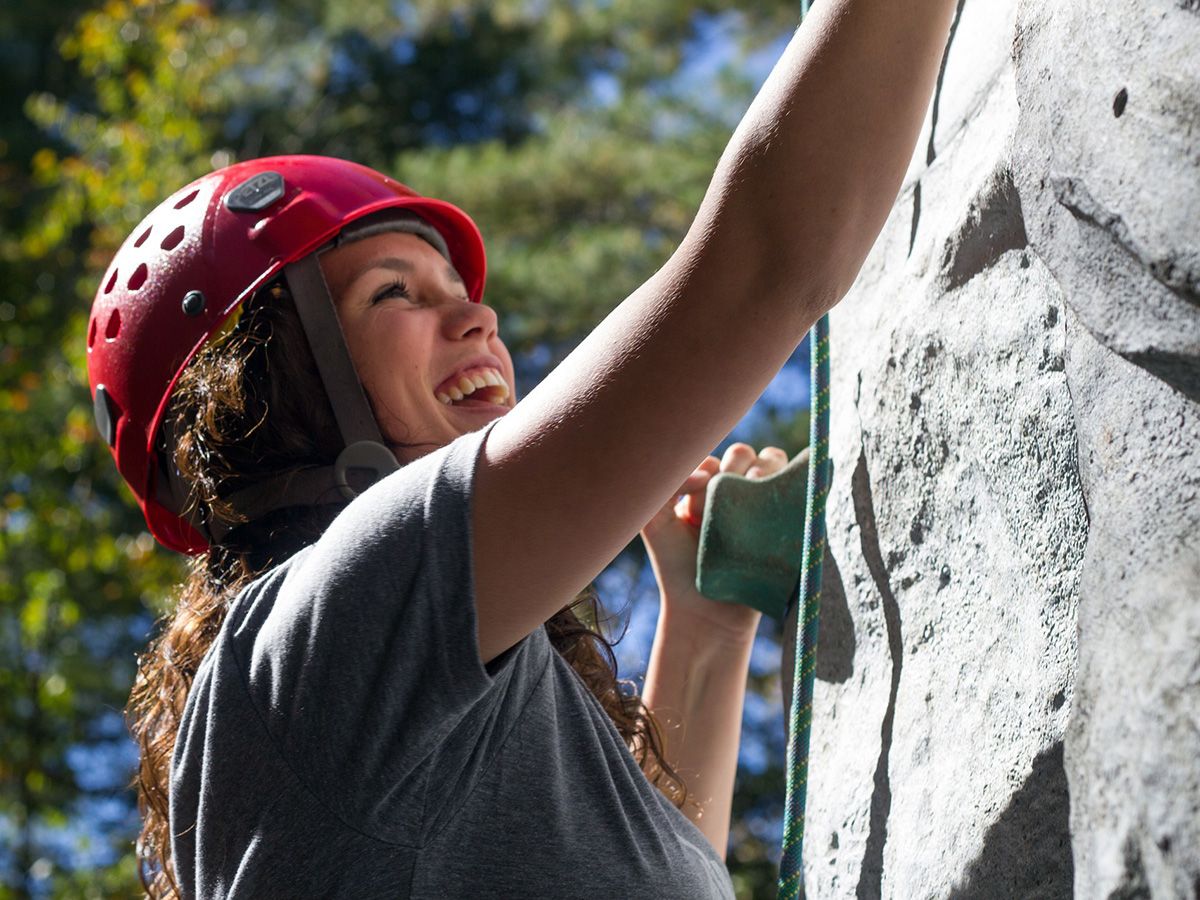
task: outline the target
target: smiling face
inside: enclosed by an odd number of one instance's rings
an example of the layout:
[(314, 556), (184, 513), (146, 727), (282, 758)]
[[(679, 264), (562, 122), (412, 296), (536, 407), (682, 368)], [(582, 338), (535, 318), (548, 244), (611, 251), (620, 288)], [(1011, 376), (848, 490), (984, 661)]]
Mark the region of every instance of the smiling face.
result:
[(322, 254), (320, 261), (357, 373), (373, 404), (384, 438), (403, 465), (503, 415), (515, 404), (512, 358), (498, 336), (496, 315), (490, 307), (471, 302), (456, 271), (428, 242), (411, 233), (388, 232), (359, 240)]

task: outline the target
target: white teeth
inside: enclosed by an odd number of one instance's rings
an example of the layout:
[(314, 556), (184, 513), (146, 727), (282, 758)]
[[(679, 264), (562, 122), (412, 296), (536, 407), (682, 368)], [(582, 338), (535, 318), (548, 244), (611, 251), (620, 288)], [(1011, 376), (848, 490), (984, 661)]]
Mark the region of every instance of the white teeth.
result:
[(495, 369), (489, 367), (476, 369), (468, 375), (460, 376), (458, 383), (434, 394), (440, 403), (449, 405), (472, 395), (478, 390), (491, 387), (495, 389), (486, 393), (482, 398), (498, 405), (507, 405), (507, 401), (511, 394), (511, 390), (503, 375)]

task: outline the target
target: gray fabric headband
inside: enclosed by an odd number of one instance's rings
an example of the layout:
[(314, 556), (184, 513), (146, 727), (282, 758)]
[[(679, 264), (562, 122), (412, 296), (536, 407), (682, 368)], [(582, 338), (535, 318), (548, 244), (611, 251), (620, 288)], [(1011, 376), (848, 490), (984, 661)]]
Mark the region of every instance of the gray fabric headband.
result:
[(420, 237), (432, 246), (450, 263), (450, 253), (446, 242), (442, 235), (425, 219), (413, 212), (401, 209), (386, 209), (365, 216), (345, 226), (334, 240), (326, 249), (332, 249), (370, 237), (389, 232), (411, 233)]

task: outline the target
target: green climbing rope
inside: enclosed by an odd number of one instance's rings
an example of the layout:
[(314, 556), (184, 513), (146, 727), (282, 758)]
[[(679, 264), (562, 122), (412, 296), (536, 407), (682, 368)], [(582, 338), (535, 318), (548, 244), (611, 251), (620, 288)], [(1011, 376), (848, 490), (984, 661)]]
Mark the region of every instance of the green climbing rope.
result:
[(799, 610), (792, 702), (789, 717), (791, 739), (787, 750), (787, 786), (782, 853), (778, 891), (778, 900), (795, 900), (801, 896), (803, 882), (802, 853), (816, 655), (822, 567), (825, 545), (825, 508), (830, 479), (829, 442), (829, 325), (827, 314), (816, 323), (810, 333), (812, 400), (810, 406), (810, 451), (804, 549), (798, 602)]

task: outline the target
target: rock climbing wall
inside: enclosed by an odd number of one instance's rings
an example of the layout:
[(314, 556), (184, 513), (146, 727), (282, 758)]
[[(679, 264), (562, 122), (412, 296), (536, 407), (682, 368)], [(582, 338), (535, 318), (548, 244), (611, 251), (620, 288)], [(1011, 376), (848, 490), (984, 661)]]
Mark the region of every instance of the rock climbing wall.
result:
[(806, 835), (806, 886), (811, 898), (1199, 898), (1200, 871), (1200, 3), (1195, 0), (962, 0), (927, 126), (888, 224), (852, 293), (833, 313), (832, 482)]

